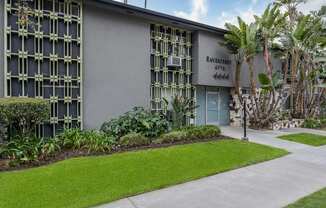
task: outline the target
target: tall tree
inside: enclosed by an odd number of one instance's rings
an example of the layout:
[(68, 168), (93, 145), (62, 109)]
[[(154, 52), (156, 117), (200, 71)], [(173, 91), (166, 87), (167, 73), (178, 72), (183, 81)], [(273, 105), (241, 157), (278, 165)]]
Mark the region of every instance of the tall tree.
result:
[(274, 44), (275, 39), (280, 37), (282, 29), (283, 29), (285, 22), (286, 15), (281, 14), (281, 12), (279, 8), (281, 6), (277, 5), (268, 5), (261, 17), (255, 16), (256, 23), (258, 24), (258, 34), (259, 40), (260, 40), (263, 47), (263, 55), (267, 71), (267, 73), (270, 79), (272, 79), (273, 72), (273, 68), (271, 58), (272, 57), (269, 49), (272, 48), (273, 42)]
[(237, 95), (240, 95), (240, 84), (241, 70), (243, 63), (244, 59), (244, 55), (242, 46), (243, 40), (245, 36), (247, 25), (243, 22), (241, 18), (238, 18), (238, 27), (234, 25), (227, 23), (226, 22), (225, 26), (228, 31), (226, 35), (224, 36), (225, 42), (220, 43), (227, 48), (233, 55), (235, 62), (235, 81), (234, 79), (235, 85), (235, 91)]

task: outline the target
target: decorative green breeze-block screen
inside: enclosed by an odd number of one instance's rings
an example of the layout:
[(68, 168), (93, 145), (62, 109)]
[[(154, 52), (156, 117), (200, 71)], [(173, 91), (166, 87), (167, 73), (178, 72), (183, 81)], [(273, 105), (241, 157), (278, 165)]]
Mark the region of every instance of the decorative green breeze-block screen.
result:
[[(194, 104), (196, 101), (195, 88), (192, 84), (192, 33), (184, 30), (170, 27), (163, 25), (152, 24), (151, 27), (151, 107), (153, 111), (165, 113), (166, 109), (165, 103), (163, 102), (163, 98), (171, 99), (171, 97), (177, 95), (192, 99)], [(174, 67), (168, 66), (168, 60), (170, 56), (181, 58), (181, 66)], [(187, 122), (189, 123), (191, 117), (195, 117), (195, 112), (187, 114)]]
[(36, 27), (23, 26), (18, 23), (17, 8), (17, 0), (5, 0), (5, 86), (5, 96), (10, 97), (33, 97), (47, 99), (51, 104), (51, 111), (50, 120), (40, 127), (37, 132), (41, 135), (50, 136), (65, 128), (82, 127), (82, 16), (82, 5), (81, 1), (67, 0), (34, 0), (29, 3), (35, 14), (32, 18), (35, 23)]

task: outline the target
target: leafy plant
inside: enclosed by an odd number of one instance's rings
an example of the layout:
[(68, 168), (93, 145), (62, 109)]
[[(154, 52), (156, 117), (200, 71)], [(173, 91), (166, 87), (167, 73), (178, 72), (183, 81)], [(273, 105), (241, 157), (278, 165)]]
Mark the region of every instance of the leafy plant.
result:
[(0, 155), (2, 158), (6, 158), (11, 160), (11, 165), (15, 166), (20, 164), (33, 162), (51, 155), (60, 150), (60, 147), (56, 140), (46, 139), (42, 139), (35, 137), (21, 137), (17, 136), (7, 143), (3, 144), (0, 149)]
[(50, 110), (50, 106), (48, 101), (42, 99), (28, 98), (0, 98), (0, 114), (8, 123), (11, 128), (11, 137), (16, 135), (24, 137), (32, 136), (34, 135), (35, 127), (43, 122), (49, 118)]
[(326, 118), (321, 118), (320, 121), (321, 124), (321, 128), (326, 128)]
[(141, 134), (139, 133), (130, 133), (120, 138), (120, 142), (121, 146), (126, 147), (133, 147), (144, 146), (150, 144), (151, 141), (147, 138)]
[(304, 124), (303, 122), (303, 127), (306, 128), (316, 129), (317, 128), (321, 128), (321, 124), (320, 120), (314, 119), (305, 119)]
[(41, 153), (40, 157), (43, 158), (47, 157), (48, 156), (54, 155), (55, 153), (60, 151), (61, 149), (60, 143), (59, 142), (57, 138), (53, 138), (45, 139), (43, 138), (41, 141), (42, 144), (41, 149)]
[(69, 149), (80, 150), (85, 150), (89, 153), (94, 152), (110, 152), (116, 142), (115, 138), (107, 135), (102, 132), (94, 131), (96, 130), (88, 131), (82, 131), (79, 129), (67, 129), (61, 134), (57, 136), (58, 141), (61, 143), (62, 147)]
[(157, 144), (174, 143), (176, 142), (187, 141), (188, 139), (187, 132), (185, 131), (179, 130), (175, 130), (177, 131), (174, 131), (161, 135), (158, 139), (154, 140), (154, 143)]
[(271, 90), (276, 89), (280, 87), (283, 81), (281, 78), (279, 73), (275, 73), (272, 75), (272, 79), (269, 78), (267, 74), (263, 73), (261, 73), (258, 75), (258, 79), (261, 85), (261, 88), (268, 91), (273, 91)]
[[(181, 96), (175, 95), (177, 96), (174, 96), (171, 102), (172, 109), (169, 110), (168, 114), (171, 114), (172, 128), (175, 129), (181, 128), (186, 125), (186, 117), (187, 115), (192, 113), (195, 109), (199, 107), (198, 105), (194, 105), (191, 98), (186, 98)], [(164, 98), (165, 99), (163, 99), (167, 107), (169, 104), (168, 100)]]
[(119, 138), (127, 134), (132, 133), (140, 133), (147, 137), (156, 137), (167, 131), (169, 127), (168, 122), (164, 117), (158, 114), (153, 113), (141, 107), (136, 107), (131, 111), (127, 112), (121, 116), (117, 118), (104, 123), (101, 128), (101, 131), (105, 132), (107, 135), (111, 135)]
[(8, 123), (4, 117), (4, 116), (0, 114), (0, 143), (4, 141), (5, 139), (6, 141), (7, 135), (7, 131)]

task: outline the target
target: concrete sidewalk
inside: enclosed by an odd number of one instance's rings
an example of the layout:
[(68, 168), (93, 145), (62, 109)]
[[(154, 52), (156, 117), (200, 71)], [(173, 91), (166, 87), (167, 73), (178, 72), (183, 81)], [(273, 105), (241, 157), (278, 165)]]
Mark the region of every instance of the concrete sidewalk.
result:
[[(249, 130), (248, 134), (251, 141), (258, 143), (265, 144), (286, 149), (293, 153), (285, 157), (239, 169), (219, 174), (209, 177), (175, 186), (128, 198), (98, 207), (101, 208), (257, 208), (280, 208), (320, 189), (326, 187), (326, 147), (312, 147), (282, 140), (275, 138), (279, 135), (288, 133), (303, 132), (307, 132), (318, 133), (313, 131), (304, 129), (294, 129), (282, 131), (261, 131)], [(224, 135), (241, 138), (242, 134), (242, 129), (229, 127), (222, 128)], [(317, 132), (323, 134), (326, 132)]]

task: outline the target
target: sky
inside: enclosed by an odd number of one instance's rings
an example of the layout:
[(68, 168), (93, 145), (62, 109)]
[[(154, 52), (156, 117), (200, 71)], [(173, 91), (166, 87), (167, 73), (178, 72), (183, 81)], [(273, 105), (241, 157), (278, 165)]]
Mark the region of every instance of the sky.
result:
[[(273, 0), (147, 0), (147, 8), (153, 10), (199, 22), (217, 27), (224, 28), (225, 23), (228, 22), (234, 24), (237, 22), (237, 16), (239, 16), (247, 22), (249, 23), (255, 20), (253, 15), (259, 15), (262, 13), (269, 3), (273, 2)], [(301, 5), (299, 9), (304, 13), (308, 13), (313, 10), (319, 10), (322, 5), (326, 5), (326, 0), (308, 0), (306, 4)], [(128, 3), (137, 6), (144, 7), (144, 0), (128, 0)], [(123, 0), (115, 0), (118, 1), (123, 2)]]

